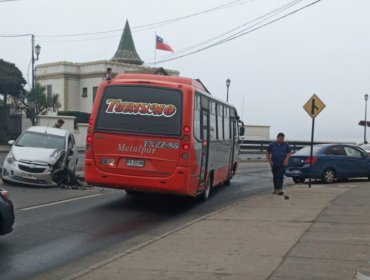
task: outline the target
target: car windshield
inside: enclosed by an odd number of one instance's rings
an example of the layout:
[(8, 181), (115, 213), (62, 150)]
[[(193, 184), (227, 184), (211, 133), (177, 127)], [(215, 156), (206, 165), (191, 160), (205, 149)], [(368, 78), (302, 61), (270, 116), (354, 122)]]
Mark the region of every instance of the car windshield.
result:
[[(305, 147), (295, 153), (294, 155), (301, 156), (308, 156), (310, 155), (310, 151), (311, 147), (310, 146), (306, 146), (308, 147)], [(317, 155), (319, 152), (323, 147), (321, 146), (313, 146), (313, 155)]]
[(62, 136), (52, 135), (44, 133), (30, 132), (25, 132), (17, 141), (15, 144), (16, 146), (27, 147), (42, 148), (53, 149), (57, 149), (64, 150), (65, 148), (65, 138)]

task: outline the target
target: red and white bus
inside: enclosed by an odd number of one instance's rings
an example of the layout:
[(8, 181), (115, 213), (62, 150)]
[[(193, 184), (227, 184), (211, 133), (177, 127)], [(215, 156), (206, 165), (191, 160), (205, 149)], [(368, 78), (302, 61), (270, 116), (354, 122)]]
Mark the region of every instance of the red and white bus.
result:
[(191, 196), (199, 196), (205, 200), (207, 199), (212, 187), (223, 183), (228, 184), (238, 168), (239, 156), (238, 138), (244, 133), (244, 127), (239, 128), (240, 120), (234, 107), (212, 96), (200, 81), (184, 77), (144, 74), (119, 74), (113, 79), (104, 81), (99, 86), (90, 119), (87, 136), (85, 168), (85, 179), (88, 184), (111, 188), (124, 189), (128, 192), (149, 192), (168, 193)]

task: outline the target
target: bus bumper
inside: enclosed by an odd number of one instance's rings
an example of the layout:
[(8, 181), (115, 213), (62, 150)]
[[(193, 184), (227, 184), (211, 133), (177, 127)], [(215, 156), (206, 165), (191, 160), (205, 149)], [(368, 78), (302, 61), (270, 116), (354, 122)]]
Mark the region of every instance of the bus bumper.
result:
[(141, 191), (144, 192), (167, 193), (190, 196), (196, 196), (197, 192), (197, 188), (199, 180), (198, 176), (191, 178), (189, 168), (181, 167), (177, 167), (171, 176), (163, 178), (164, 177), (143, 177), (139, 178), (136, 176), (122, 175), (103, 171), (98, 169), (93, 163), (93, 159), (85, 159), (85, 180), (88, 184), (97, 186), (117, 189)]

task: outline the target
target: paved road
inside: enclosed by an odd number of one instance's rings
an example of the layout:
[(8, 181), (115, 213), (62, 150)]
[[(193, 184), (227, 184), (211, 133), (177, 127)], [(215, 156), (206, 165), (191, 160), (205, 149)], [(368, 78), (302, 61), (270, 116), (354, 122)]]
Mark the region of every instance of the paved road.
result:
[(5, 186), (10, 192), (16, 207), (16, 222), (14, 232), (0, 238), (0, 263), (1, 279), (29, 279), (33, 277), (48, 279), (53, 270), (63, 270), (64, 275), (75, 272), (100, 260), (107, 258), (185, 223), (244, 198), (270, 189), (271, 177), (266, 163), (245, 163), (241, 165), (239, 174), (232, 181), (231, 185), (218, 188), (207, 203), (202, 203), (186, 198), (162, 196), (144, 196), (136, 197), (128, 196), (122, 191), (93, 188), (85, 190), (61, 190), (53, 188), (39, 188), (15, 186)]

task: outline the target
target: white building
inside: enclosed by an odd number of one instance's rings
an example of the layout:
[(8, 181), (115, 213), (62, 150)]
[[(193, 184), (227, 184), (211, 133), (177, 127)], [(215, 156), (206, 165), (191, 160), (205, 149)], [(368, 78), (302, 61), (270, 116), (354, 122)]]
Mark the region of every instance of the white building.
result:
[(133, 72), (158, 73), (173, 75), (179, 75), (179, 71), (174, 71), (161, 68), (155, 68), (144, 66), (142, 61), (136, 51), (128, 21), (126, 23), (117, 51), (111, 60), (104, 60), (81, 63), (76, 63), (64, 61), (45, 64), (36, 65), (36, 81), (45, 86), (47, 95), (53, 95), (58, 94), (61, 107), (58, 109), (61, 111), (77, 111), (90, 113), (99, 83), (106, 79), (107, 68), (111, 68), (113, 76), (118, 73)]

